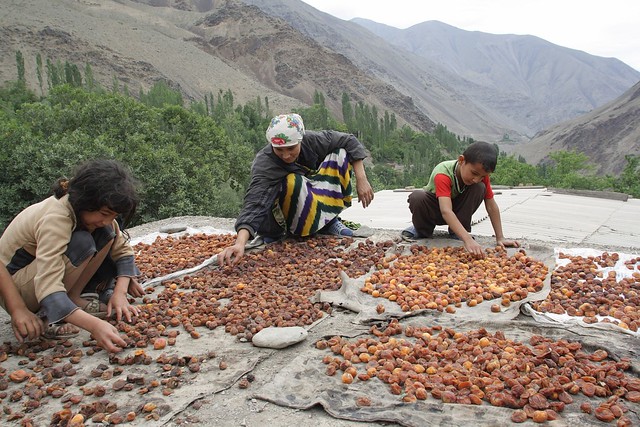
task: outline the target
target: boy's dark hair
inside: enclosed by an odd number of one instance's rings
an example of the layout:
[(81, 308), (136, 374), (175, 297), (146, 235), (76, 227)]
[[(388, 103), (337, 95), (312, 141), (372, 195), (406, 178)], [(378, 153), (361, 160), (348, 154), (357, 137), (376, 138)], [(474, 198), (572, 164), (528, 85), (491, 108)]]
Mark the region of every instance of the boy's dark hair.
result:
[(484, 142), (479, 141), (473, 143), (466, 148), (463, 154), (465, 162), (470, 163), (481, 163), (486, 172), (490, 173), (494, 172), (497, 164), (498, 154), (498, 150), (494, 145)]
[(130, 170), (116, 160), (98, 159), (100, 160), (91, 160), (79, 165), (73, 177), (69, 180), (62, 178), (58, 180), (53, 189), (55, 195), (58, 199), (68, 193), (69, 201), (72, 206), (77, 218), (81, 211), (96, 211), (105, 207), (121, 215), (123, 222), (123, 227), (127, 225), (135, 213), (139, 200), (136, 187), (137, 183)]

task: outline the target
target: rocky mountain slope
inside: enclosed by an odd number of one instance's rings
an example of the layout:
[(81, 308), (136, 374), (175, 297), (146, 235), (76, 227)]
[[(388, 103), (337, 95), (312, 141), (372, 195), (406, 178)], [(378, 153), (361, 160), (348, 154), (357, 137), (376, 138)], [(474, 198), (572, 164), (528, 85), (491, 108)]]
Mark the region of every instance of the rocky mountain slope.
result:
[(626, 165), (625, 154), (640, 155), (640, 83), (637, 83), (619, 98), (591, 112), (574, 119), (559, 124), (539, 133), (528, 143), (501, 147), (506, 151), (522, 155), (529, 164), (535, 164), (546, 159), (549, 152), (561, 150), (573, 150), (585, 153), (596, 167), (598, 173), (618, 175)]
[[(406, 40), (409, 33), (415, 45), (399, 48), (387, 33), (377, 30), (380, 36), (353, 22), (344, 21), (317, 10), (298, 0), (57, 0), (50, 3), (36, 0), (0, 0), (3, 12), (0, 16), (0, 81), (16, 79), (15, 50), (23, 51), (28, 83), (37, 90), (35, 55), (80, 65), (91, 64), (96, 80), (109, 89), (115, 77), (134, 94), (163, 79), (191, 100), (201, 100), (203, 95), (231, 89), (238, 104), (266, 97), (273, 112), (311, 104), (315, 90), (323, 92), (328, 107), (340, 119), (342, 94), (346, 92), (354, 102), (362, 101), (396, 114), (399, 122), (428, 133), (438, 121), (460, 135), (497, 142), (506, 134), (514, 141), (523, 142), (546, 125), (579, 115), (619, 95), (640, 79), (640, 74), (618, 61), (595, 57), (556, 46), (535, 38), (519, 36), (496, 36), (466, 32), (448, 26), (425, 32), (420, 25), (408, 30), (388, 30)], [(430, 45), (439, 46), (436, 55), (423, 52)]]
[(82, 67), (86, 63), (91, 64), (96, 78), (103, 86), (110, 88), (115, 77), (135, 94), (141, 88), (146, 90), (159, 80), (166, 80), (173, 87), (181, 90), (187, 99), (200, 100), (207, 94), (231, 89), (238, 104), (268, 96), (271, 111), (284, 111), (311, 104), (315, 90), (323, 92), (329, 108), (340, 118), (342, 92), (350, 93), (354, 102), (361, 101), (377, 106), (380, 112), (387, 110), (395, 112), (401, 124), (406, 123), (424, 131), (430, 131), (435, 123), (406, 96), (389, 84), (363, 72), (342, 55), (328, 50), (313, 40), (299, 33), (285, 22), (266, 15), (258, 8), (231, 0), (214, 1), (152, 1), (146, 2), (124, 1), (56, 0), (55, 5), (34, 0), (24, 0), (13, 4), (0, 18), (0, 36), (4, 40), (0, 47), (0, 81), (16, 79), (15, 50), (21, 50), (25, 58), (29, 85), (37, 89), (35, 57), (38, 53), (53, 60), (70, 61)]

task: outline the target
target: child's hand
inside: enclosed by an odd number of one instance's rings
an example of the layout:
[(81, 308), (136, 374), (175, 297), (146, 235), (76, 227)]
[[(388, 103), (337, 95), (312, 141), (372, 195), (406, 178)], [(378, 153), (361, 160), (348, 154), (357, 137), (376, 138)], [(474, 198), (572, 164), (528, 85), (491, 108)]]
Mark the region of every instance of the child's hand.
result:
[(520, 247), (520, 245), (518, 241), (514, 240), (500, 239), (502, 240), (498, 240), (497, 243), (498, 245), (504, 247), (502, 248), (511, 247)]
[(142, 286), (138, 283), (137, 279), (132, 277), (130, 280), (128, 288), (128, 294), (135, 298), (142, 297), (144, 294), (144, 290)]
[(470, 238), (469, 240), (464, 242), (464, 246), (467, 251), (473, 255), (477, 257), (484, 258), (485, 255), (483, 247), (474, 240), (475, 239)]
[(90, 331), (92, 337), (96, 340), (97, 344), (108, 352), (115, 353), (122, 351), (123, 348), (126, 347), (126, 343), (120, 335), (115, 327), (106, 321), (101, 321), (94, 329)]
[(44, 333), (44, 324), (42, 320), (25, 307), (16, 310), (12, 313), (11, 320), (12, 329), (19, 342), (24, 342), (25, 338), (31, 341)]
[(111, 317), (112, 313), (115, 313), (117, 322), (119, 321), (124, 317), (126, 321), (130, 323), (132, 319), (132, 316), (136, 316), (139, 315), (140, 311), (139, 307), (131, 305), (128, 300), (125, 294), (118, 292), (114, 292), (107, 306), (107, 316)]

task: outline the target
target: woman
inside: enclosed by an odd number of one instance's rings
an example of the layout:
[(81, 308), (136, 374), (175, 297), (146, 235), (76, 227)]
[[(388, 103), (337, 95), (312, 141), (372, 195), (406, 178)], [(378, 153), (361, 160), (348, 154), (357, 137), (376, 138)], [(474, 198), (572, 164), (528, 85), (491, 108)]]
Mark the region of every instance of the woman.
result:
[[(81, 164), (71, 181), (59, 180), (54, 189), (54, 195), (22, 210), (8, 226), (0, 238), (0, 262), (11, 276), (11, 284), (5, 278), (0, 285), (0, 303), (12, 316), (12, 325), (22, 325), (13, 328), (24, 338), (32, 338), (38, 331), (50, 338), (60, 338), (78, 334), (77, 326), (90, 332), (100, 346), (110, 352), (120, 351), (126, 344), (114, 326), (100, 318), (115, 314), (118, 321), (124, 318), (130, 322), (140, 309), (129, 304), (126, 293), (138, 298), (144, 291), (136, 279), (137, 271), (134, 261), (134, 252), (115, 218), (122, 217), (127, 221), (135, 212), (138, 202), (134, 179), (124, 166), (114, 160), (95, 160)], [(97, 271), (110, 263), (114, 266), (115, 286), (106, 308), (95, 296), (82, 293)], [(45, 320), (45, 326), (40, 330), (25, 312), (24, 307)], [(21, 320), (14, 319), (14, 312), (19, 313)]]
[(354, 234), (337, 218), (341, 211), (351, 205), (352, 190), (351, 173), (355, 174), (358, 199), (365, 208), (372, 202), (374, 193), (367, 179), (363, 163), (366, 153), (363, 144), (353, 135), (334, 131), (306, 131), (301, 117), (297, 114), (284, 114), (273, 118), (266, 132), (268, 143), (257, 155), (253, 162), (250, 184), (244, 199), (244, 204), (235, 224), (237, 235), (234, 245), (224, 249), (218, 256), (219, 265), (236, 265), (244, 254), (245, 243), (259, 234), (268, 243), (284, 237), (287, 232), (298, 236), (307, 236), (319, 233), (348, 236)]

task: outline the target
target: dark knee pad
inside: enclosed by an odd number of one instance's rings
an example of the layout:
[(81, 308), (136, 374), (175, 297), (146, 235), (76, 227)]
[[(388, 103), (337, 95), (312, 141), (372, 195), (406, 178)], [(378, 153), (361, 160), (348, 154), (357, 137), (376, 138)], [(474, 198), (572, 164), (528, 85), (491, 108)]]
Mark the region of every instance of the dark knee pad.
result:
[(78, 266), (87, 259), (92, 256), (97, 252), (96, 245), (93, 236), (87, 231), (78, 230), (73, 232), (65, 253), (71, 262), (73, 266), (77, 267)]

